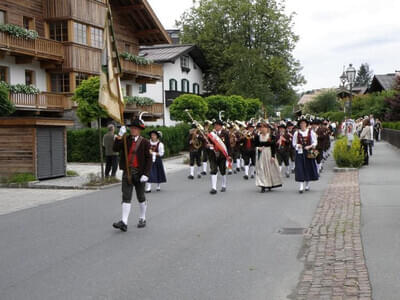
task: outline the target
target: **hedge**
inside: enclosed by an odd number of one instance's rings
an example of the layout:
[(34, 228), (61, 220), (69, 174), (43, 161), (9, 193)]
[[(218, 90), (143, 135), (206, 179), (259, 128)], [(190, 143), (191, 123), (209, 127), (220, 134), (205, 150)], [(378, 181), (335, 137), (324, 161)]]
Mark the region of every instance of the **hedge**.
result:
[(400, 121), (396, 122), (383, 122), (382, 124), (383, 128), (393, 129), (398, 130), (400, 130)]
[(355, 136), (352, 143), (351, 147), (348, 147), (348, 141), (347, 137), (340, 138), (335, 142), (335, 146), (333, 151), (333, 155), (335, 160), (338, 167), (353, 168), (359, 168), (363, 165), (364, 159), (364, 153), (361, 148), (360, 139), (356, 136)]
[[(67, 143), (68, 151), (67, 156), (68, 162), (100, 162), (98, 129), (91, 129), (68, 130), (67, 135)], [(148, 127), (141, 133), (144, 137), (149, 138), (148, 134), (151, 130), (155, 129), (163, 133), (162, 141), (165, 146), (165, 157), (169, 157), (177, 154), (187, 148), (186, 142), (189, 132), (189, 126), (185, 124), (181, 124), (174, 127)], [(108, 130), (102, 127), (101, 131), (103, 136)]]

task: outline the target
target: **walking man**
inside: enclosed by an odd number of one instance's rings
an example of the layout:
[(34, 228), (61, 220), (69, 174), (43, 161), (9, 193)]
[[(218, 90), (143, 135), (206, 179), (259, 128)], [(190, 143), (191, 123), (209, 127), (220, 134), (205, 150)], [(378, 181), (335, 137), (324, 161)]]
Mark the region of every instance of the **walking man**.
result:
[[(127, 141), (128, 157), (128, 169), (126, 168), (125, 153), (123, 139), (125, 128), (122, 126), (120, 133), (115, 141), (113, 150), (120, 152), (120, 167), (123, 171), (122, 186), (122, 220), (113, 224), (113, 227), (125, 232), (127, 231), (129, 214), (131, 209), (131, 203), (133, 188), (135, 188), (136, 195), (140, 208), (140, 215), (137, 227), (142, 228), (146, 226), (146, 213), (147, 205), (145, 195), (145, 183), (148, 181), (152, 165), (152, 157), (150, 153), (150, 142), (140, 135), (145, 126), (141, 120), (136, 119), (131, 122), (130, 128), (131, 134), (126, 137)], [(131, 182), (129, 182), (128, 175), (129, 173), (131, 176)]]
[(103, 146), (105, 150), (106, 161), (105, 174), (105, 178), (109, 177), (111, 170), (111, 176), (115, 178), (118, 167), (118, 153), (113, 151), (113, 149), (114, 141), (116, 137), (115, 132), (115, 128), (113, 124), (109, 124), (107, 128), (108, 128), (108, 132), (104, 135), (103, 140)]

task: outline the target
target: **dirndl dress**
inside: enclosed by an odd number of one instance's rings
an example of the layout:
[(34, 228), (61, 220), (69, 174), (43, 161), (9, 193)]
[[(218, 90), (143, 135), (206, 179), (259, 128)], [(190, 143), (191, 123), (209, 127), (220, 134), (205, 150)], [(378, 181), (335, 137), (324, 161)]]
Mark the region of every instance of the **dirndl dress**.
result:
[[(163, 183), (167, 182), (166, 177), (166, 176), (163, 164), (162, 159), (160, 156), (156, 156), (156, 158), (153, 162), (149, 178), (148, 183)], [(158, 153), (158, 150), (160, 142), (154, 145), (152, 144), (151, 143), (151, 147), (153, 151)]]
[(298, 140), (297, 143), (303, 145), (303, 149), (297, 150), (295, 160), (295, 182), (303, 182), (316, 181), (319, 179), (319, 175), (317, 165), (316, 159), (311, 159), (307, 157), (307, 150), (304, 149), (305, 146), (311, 145), (311, 129), (309, 129), (306, 136), (301, 136), (299, 131), (297, 137)]

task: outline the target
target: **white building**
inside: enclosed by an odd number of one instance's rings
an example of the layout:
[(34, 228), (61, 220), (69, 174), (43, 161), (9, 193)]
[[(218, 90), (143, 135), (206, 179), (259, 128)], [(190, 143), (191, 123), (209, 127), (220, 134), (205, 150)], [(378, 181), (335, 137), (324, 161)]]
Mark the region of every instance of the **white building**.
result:
[(159, 125), (172, 126), (177, 123), (170, 118), (169, 107), (176, 98), (183, 94), (194, 94), (201, 95), (204, 93), (203, 82), (203, 71), (206, 67), (206, 62), (204, 56), (199, 48), (194, 45), (181, 45), (177, 44), (173, 45), (162, 45), (146, 47), (141, 47), (139, 55), (155, 62), (163, 65), (163, 79), (154, 84), (143, 84), (139, 86), (139, 93), (137, 96), (152, 98), (156, 103), (163, 103), (164, 107), (164, 118), (158, 120), (153, 122), (148, 123), (152, 125)]

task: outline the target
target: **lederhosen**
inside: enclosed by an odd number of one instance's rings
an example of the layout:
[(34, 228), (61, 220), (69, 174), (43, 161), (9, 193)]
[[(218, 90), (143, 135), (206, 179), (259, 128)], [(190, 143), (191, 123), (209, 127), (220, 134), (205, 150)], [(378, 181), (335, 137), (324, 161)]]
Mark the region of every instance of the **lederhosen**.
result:
[[(225, 175), (226, 173), (226, 159), (224, 155), (219, 151), (214, 148), (214, 150), (210, 149), (208, 151), (209, 158), (210, 164), (210, 171), (211, 175), (216, 175), (219, 169), (221, 175)], [(227, 149), (230, 149), (229, 140), (229, 134), (223, 131), (222, 130), (220, 135), (218, 135), (222, 141), (226, 146)]]
[(199, 149), (195, 149), (193, 146), (193, 144), (190, 144), (191, 139), (192, 141), (193, 135), (196, 132), (192, 131), (191, 131), (188, 138), (189, 139), (188, 144), (189, 142), (189, 150), (190, 162), (190, 166), (194, 166), (196, 164), (199, 168), (201, 165), (201, 155), (203, 144), (203, 142), (200, 136), (200, 134), (197, 138), (201, 141), (202, 145)]
[(281, 135), (279, 134), (277, 135), (276, 140), (277, 155), (278, 163), (280, 166), (282, 163), (283, 162), (287, 168), (288, 165), (289, 167), (289, 162), (291, 146), (290, 137), (286, 132), (283, 136), (286, 140), (286, 141), (279, 142)]
[(251, 165), (254, 166), (255, 166), (256, 159), (256, 154), (254, 142), (255, 138), (254, 132), (251, 138), (244, 137), (242, 140), (243, 145), (242, 148), (242, 155), (244, 162), (246, 166), (250, 165), (250, 159), (251, 161)]

